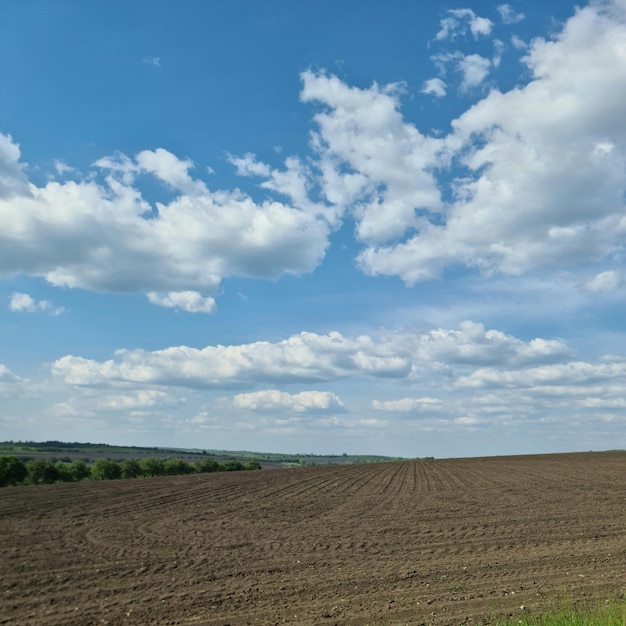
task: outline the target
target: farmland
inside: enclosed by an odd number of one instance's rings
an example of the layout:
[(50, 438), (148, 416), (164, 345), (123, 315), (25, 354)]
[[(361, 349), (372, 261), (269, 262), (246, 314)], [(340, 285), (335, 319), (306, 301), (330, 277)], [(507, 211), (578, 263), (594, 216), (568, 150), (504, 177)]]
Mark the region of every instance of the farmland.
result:
[(626, 581), (626, 452), (409, 461), (163, 477), (144, 479), (11, 487), (0, 490), (0, 623), (17, 625), (98, 624), (194, 624), (243, 626), (249, 624), (356, 625), (479, 624), (501, 617), (541, 613), (562, 597), (574, 603), (624, 597)]

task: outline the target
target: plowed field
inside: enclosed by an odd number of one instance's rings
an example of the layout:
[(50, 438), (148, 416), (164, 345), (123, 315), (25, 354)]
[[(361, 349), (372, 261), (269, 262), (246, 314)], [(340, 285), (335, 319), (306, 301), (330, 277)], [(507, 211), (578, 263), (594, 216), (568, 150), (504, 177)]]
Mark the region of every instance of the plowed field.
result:
[(17, 625), (130, 624), (199, 624), (226, 626), (278, 624), (325, 625), (476, 624), (499, 615), (520, 615), (524, 611), (540, 611), (557, 600), (601, 599), (626, 592), (626, 452), (421, 461), (240, 472), (106, 482), (8, 488), (0, 490), (0, 623)]

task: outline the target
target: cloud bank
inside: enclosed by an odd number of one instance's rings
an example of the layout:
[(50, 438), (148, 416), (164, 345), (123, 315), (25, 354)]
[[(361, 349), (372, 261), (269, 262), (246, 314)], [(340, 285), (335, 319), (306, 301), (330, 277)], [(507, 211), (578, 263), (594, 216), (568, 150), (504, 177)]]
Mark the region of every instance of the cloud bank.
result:
[[(229, 158), (239, 175), (260, 178), (259, 187), (271, 196), (259, 203), (240, 190), (210, 190), (204, 181), (193, 176), (194, 163), (161, 148), (139, 152), (133, 158), (120, 154), (97, 160), (93, 171), (76, 180), (35, 185), (25, 176), (18, 145), (8, 136), (0, 137), (0, 216), (1, 276), (21, 274), (42, 277), (53, 285), (98, 291), (145, 292), (155, 304), (205, 312), (212, 310), (211, 297), (225, 277), (267, 278), (312, 271), (324, 258), (331, 234), (348, 214), (355, 223), (355, 238), (362, 248), (357, 260), (365, 274), (397, 275), (408, 284), (439, 277), (448, 268), (464, 266), (486, 274), (514, 274), (608, 262), (623, 253), (626, 176), (626, 139), (622, 111), (626, 95), (626, 10), (622, 2), (593, 4), (577, 11), (553, 39), (534, 39), (522, 60), (530, 77), (527, 83), (504, 92), (495, 88), (451, 122), (451, 132), (445, 136), (431, 136), (403, 118), (400, 104), (406, 87), (400, 84), (356, 88), (325, 72), (304, 71), (300, 99), (314, 108), (311, 155), (305, 159), (288, 156), (282, 169), (273, 168), (250, 155)], [(493, 23), (468, 9), (450, 10), (437, 37), (444, 41), (468, 29), (474, 38), (490, 35)], [(461, 90), (480, 86), (496, 63), (478, 54), (445, 53), (462, 77)], [(151, 204), (142, 196), (139, 180), (150, 175), (174, 198)], [(426, 81), (422, 92), (442, 98), (447, 87), (440, 78)], [(505, 23), (522, 19), (508, 4), (498, 8)], [(190, 291), (203, 295), (192, 305)]]
[(535, 339), (527, 343), (496, 330), (485, 330), (481, 324), (466, 322), (457, 330), (438, 329), (425, 333), (397, 331), (375, 338), (365, 335), (349, 338), (335, 331), (326, 335), (304, 332), (275, 343), (265, 342), (228, 346), (208, 346), (202, 349), (180, 346), (150, 352), (143, 350), (118, 350), (113, 359), (102, 362), (71, 355), (64, 356), (53, 363), (52, 370), (54, 375), (73, 385), (112, 385), (128, 383), (173, 386), (192, 388), (226, 388), (235, 386), (252, 386), (269, 382), (276, 384), (329, 381), (352, 377), (368, 377), (394, 379), (419, 378), (421, 370), (440, 367), (498, 365), (505, 368), (558, 361), (572, 354), (572, 350), (560, 340)]

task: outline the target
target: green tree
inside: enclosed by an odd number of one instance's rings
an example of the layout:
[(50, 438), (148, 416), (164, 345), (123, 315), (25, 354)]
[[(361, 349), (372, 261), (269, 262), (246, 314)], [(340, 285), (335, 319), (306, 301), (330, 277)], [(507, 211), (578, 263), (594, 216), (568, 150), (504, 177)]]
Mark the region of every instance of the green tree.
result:
[(205, 459), (200, 462), (196, 463), (196, 471), (203, 473), (209, 473), (219, 471), (219, 464), (215, 460), (211, 459)]
[(71, 463), (71, 472), (73, 476), (73, 480), (76, 482), (82, 481), (90, 477), (90, 469), (86, 462), (81, 460)]
[(17, 485), (22, 483), (27, 477), (27, 469), (25, 464), (18, 458), (10, 456), (0, 456), (0, 487), (11, 485)]
[(244, 469), (247, 470), (261, 470), (262, 468), (260, 462), (257, 460), (251, 460), (246, 464), (244, 465)]
[(59, 480), (63, 482), (75, 482), (75, 477), (73, 471), (73, 463), (70, 463), (59, 460), (54, 465), (59, 477)]
[(165, 471), (164, 463), (161, 459), (151, 458), (146, 458), (139, 461), (144, 476), (160, 476), (164, 475)]
[(241, 462), (234, 460), (228, 460), (219, 465), (219, 471), (236, 471), (243, 470), (244, 466)]
[(95, 480), (104, 480), (119, 479), (121, 476), (121, 469), (119, 464), (113, 460), (109, 459), (98, 459), (92, 464), (90, 471), (91, 477)]
[(164, 462), (164, 468), (165, 474), (170, 475), (179, 475), (188, 474), (193, 472), (193, 467), (188, 463), (182, 460), (176, 459), (169, 459)]
[(126, 459), (120, 463), (121, 474), (122, 478), (128, 479), (135, 478), (143, 476), (143, 470), (140, 464), (137, 460), (133, 459)]
[(53, 483), (60, 479), (60, 478), (57, 468), (52, 463), (41, 460), (31, 460), (26, 464), (27, 472), (27, 482), (31, 484), (48, 484)]

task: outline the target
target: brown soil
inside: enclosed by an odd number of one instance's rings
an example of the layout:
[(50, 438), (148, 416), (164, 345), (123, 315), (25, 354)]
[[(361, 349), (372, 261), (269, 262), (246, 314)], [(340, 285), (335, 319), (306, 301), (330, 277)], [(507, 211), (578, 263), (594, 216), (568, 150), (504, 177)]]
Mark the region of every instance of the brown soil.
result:
[(600, 601), (626, 592), (626, 452), (418, 461), (281, 470), (268, 470), (120, 481), (0, 489), (0, 623), (17, 625), (132, 624), (198, 624), (230, 626), (277, 624), (322, 625), (477, 624), (501, 616), (540, 612), (560, 601)]

